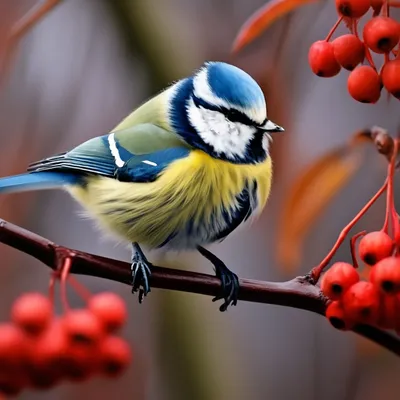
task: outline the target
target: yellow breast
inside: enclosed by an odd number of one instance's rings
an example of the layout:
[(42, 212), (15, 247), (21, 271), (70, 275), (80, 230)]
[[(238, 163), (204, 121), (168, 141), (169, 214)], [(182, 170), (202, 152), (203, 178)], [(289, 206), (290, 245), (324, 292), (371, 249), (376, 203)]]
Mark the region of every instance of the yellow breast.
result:
[[(208, 240), (206, 236), (224, 228), (223, 213), (235, 206), (236, 198), (244, 189), (248, 185), (252, 186), (255, 182), (257, 186), (257, 212), (264, 207), (270, 192), (272, 169), (271, 159), (267, 158), (265, 162), (255, 165), (238, 165), (215, 159), (200, 150), (194, 150), (188, 157), (174, 162), (165, 170), (156, 181), (148, 183), (128, 183), (102, 177), (92, 177), (85, 188), (75, 187), (70, 189), (73, 196), (80, 202), (105, 226), (127, 240), (134, 241), (153, 247), (159, 247), (173, 235), (177, 237), (178, 247), (191, 247), (197, 244), (196, 241)], [(188, 229), (189, 221), (192, 228)]]

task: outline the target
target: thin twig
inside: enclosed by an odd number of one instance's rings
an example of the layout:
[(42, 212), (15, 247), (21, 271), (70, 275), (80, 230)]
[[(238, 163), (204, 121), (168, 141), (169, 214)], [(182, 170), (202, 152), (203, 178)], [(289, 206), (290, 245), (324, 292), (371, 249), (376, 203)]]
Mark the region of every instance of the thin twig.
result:
[[(124, 262), (65, 248), (58, 245), (36, 234), (0, 219), (0, 242), (10, 246), (34, 257), (53, 269), (57, 268), (60, 255), (66, 255), (72, 258), (71, 273), (87, 275), (108, 279), (130, 285), (131, 275), (130, 264)], [(270, 282), (245, 279), (240, 279), (240, 285), (239, 300), (284, 306), (301, 309), (324, 315), (327, 303), (327, 299), (322, 295), (319, 288), (311, 283), (310, 276), (301, 276), (285, 282)], [(220, 281), (215, 276), (154, 266), (150, 282), (152, 287), (215, 296), (220, 288)], [(400, 356), (400, 339), (384, 331), (374, 327), (365, 325), (357, 325), (353, 331), (373, 341)]]
[(356, 241), (361, 237), (365, 235), (366, 235), (367, 231), (364, 230), (364, 231), (358, 233), (353, 236), (350, 241), (350, 249), (352, 260), (352, 261), (354, 268), (359, 268), (357, 259), (356, 245)]
[(385, 191), (388, 185), (388, 179), (386, 179), (385, 183), (367, 203), (341, 232), (337, 240), (332, 248), (319, 265), (313, 268), (311, 272), (311, 276), (314, 282), (318, 282), (319, 279), (323, 271), (328, 265), (331, 260), (334, 256), (338, 249), (342, 244), (351, 230), (356, 224), (364, 215), (371, 207), (376, 201)]

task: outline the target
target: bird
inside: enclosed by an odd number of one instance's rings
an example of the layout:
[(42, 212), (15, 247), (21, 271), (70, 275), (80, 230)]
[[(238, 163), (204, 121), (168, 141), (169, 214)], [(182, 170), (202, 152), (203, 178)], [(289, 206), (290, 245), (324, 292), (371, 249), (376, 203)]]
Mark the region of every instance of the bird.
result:
[(150, 250), (163, 248), (168, 251), (197, 251), (213, 264), (216, 276), (221, 282), (220, 290), (212, 301), (224, 300), (218, 309), (225, 312), (230, 305), (237, 305), (240, 286), (238, 276), (227, 267), (223, 261), (205, 248), (209, 245), (221, 242), (239, 226), (259, 215), (269, 198), (272, 180), (272, 163), (269, 151), (273, 132), (284, 132), (284, 128), (271, 121), (267, 116), (266, 99), (260, 86), (249, 74), (239, 67), (220, 61), (206, 61), (190, 75), (174, 82), (142, 104), (127, 116), (113, 129), (105, 134), (90, 139), (65, 152), (31, 163), (23, 174), (0, 178), (0, 193), (18, 192), (48, 189), (64, 189), (79, 203), (100, 226), (131, 246), (132, 293), (138, 292), (139, 304), (151, 290), (150, 283), (153, 264), (146, 258), (141, 246), (147, 246)]

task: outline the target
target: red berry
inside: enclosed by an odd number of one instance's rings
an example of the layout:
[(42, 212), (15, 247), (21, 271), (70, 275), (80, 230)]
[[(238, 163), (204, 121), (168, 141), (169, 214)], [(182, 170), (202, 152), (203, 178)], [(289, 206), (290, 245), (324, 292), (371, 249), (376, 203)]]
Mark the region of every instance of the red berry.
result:
[(345, 17), (358, 18), (362, 16), (369, 10), (370, 6), (370, 0), (336, 0), (336, 8), (339, 14)]
[(376, 15), (379, 14), (380, 11), (383, 5), (383, 0), (370, 0), (371, 7), (373, 8), (374, 12)]
[(396, 98), (400, 99), (400, 59), (396, 59), (388, 62), (384, 65), (381, 75), (382, 75), (382, 81), (384, 86), (387, 90), (390, 93)]
[(365, 49), (364, 44), (355, 35), (351, 34), (347, 34), (340, 36), (332, 41), (335, 57), (339, 64), (344, 68), (351, 71), (359, 64), (363, 61), (364, 57)]
[(0, 324), (0, 370), (4, 370), (7, 371), (14, 368), (18, 369), (22, 367), (27, 355), (28, 341), (27, 337), (24, 334), (19, 328), (11, 324)]
[(394, 240), (396, 245), (396, 246), (400, 247), (400, 229), (398, 228), (395, 234)]
[(376, 288), (381, 289), (385, 293), (390, 294), (394, 294), (400, 291), (400, 257), (388, 257), (378, 262), (373, 268), (370, 275), (370, 281), (374, 284)]
[(11, 317), (12, 321), (27, 333), (36, 335), (44, 330), (50, 323), (52, 316), (52, 306), (51, 302), (47, 297), (40, 293), (26, 293), (18, 298), (14, 303), (11, 312)]
[(324, 77), (332, 77), (338, 74), (341, 68), (335, 57), (332, 43), (322, 40), (313, 43), (310, 48), (308, 57), (310, 66), (312, 70), (317, 76)]
[(375, 103), (379, 100), (381, 91), (381, 83), (380, 78), (376, 70), (369, 66), (365, 65), (356, 68), (349, 74), (348, 81), (348, 90), (351, 96), (356, 100), (363, 103)]
[(43, 390), (52, 388), (59, 384), (63, 376), (60, 371), (55, 371), (45, 368), (47, 369), (32, 369), (29, 375), (29, 386), (35, 389), (39, 390)]
[(399, 41), (400, 35), (400, 26), (397, 21), (391, 18), (382, 16), (378, 16), (371, 19), (365, 24), (363, 32), (363, 37), (364, 41), (369, 48), (376, 53), (387, 53), (391, 51), (396, 45)]
[(393, 251), (394, 244), (392, 239), (385, 232), (381, 231), (376, 231), (369, 233), (362, 238), (359, 244), (359, 253), (361, 258), (366, 264), (371, 265), (375, 265), (379, 261), (391, 255)]
[(394, 329), (398, 324), (399, 319), (400, 315), (400, 302), (398, 296), (390, 296), (383, 294), (380, 295), (380, 300), (379, 315), (377, 323), (378, 326), (383, 329)]
[(114, 332), (121, 328), (125, 324), (127, 317), (127, 312), (125, 304), (121, 297), (116, 294), (112, 292), (104, 292), (91, 297), (88, 304), (88, 308), (103, 324), (105, 329), (109, 332)]
[(84, 344), (77, 343), (70, 346), (64, 359), (63, 370), (68, 379), (75, 382), (83, 382), (89, 378), (97, 371), (99, 363), (99, 346), (102, 342), (102, 339), (93, 346), (87, 346)]
[(132, 356), (130, 347), (128, 343), (124, 340), (116, 336), (107, 336), (100, 344), (100, 360), (101, 370), (105, 375), (113, 377), (117, 376), (123, 373), (129, 365), (131, 361)]
[(1, 395), (3, 395), (9, 397), (11, 397), (19, 395), (22, 390), (23, 388), (24, 390), (24, 385), (18, 377), (10, 373), (11, 374), (6, 374), (2, 373), (0, 376), (0, 398), (2, 400), (6, 398), (2, 396)]
[(97, 343), (102, 337), (104, 333), (102, 324), (98, 318), (90, 311), (86, 309), (78, 309), (70, 311), (66, 314), (62, 322), (64, 328), (68, 339), (73, 344), (84, 344), (91, 345)]
[(371, 282), (359, 281), (348, 289), (348, 290), (344, 295), (342, 300), (344, 311), (347, 317), (358, 323), (375, 324), (378, 318), (379, 310), (379, 293)]
[(67, 337), (60, 321), (56, 319), (49, 327), (37, 340), (30, 354), (28, 366), (28, 372), (30, 380), (30, 386), (39, 389), (43, 389), (52, 387), (62, 379), (63, 375), (63, 369), (66, 356), (69, 351)]
[(326, 310), (325, 314), (331, 325), (337, 329), (342, 330), (349, 330), (353, 327), (354, 323), (345, 315), (343, 307), (340, 301), (332, 301), (328, 306)]
[(324, 295), (328, 297), (333, 300), (337, 300), (341, 298), (346, 291), (354, 284), (359, 281), (359, 275), (356, 269), (350, 264), (343, 262), (336, 262), (323, 276), (321, 282), (321, 289)]

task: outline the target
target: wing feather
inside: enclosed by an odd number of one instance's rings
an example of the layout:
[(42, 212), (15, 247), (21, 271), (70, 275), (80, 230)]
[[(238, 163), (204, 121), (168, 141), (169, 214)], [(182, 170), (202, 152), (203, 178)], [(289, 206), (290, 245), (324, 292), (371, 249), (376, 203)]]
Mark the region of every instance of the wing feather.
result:
[(190, 149), (186, 146), (170, 132), (150, 124), (143, 124), (135, 127), (91, 139), (68, 152), (58, 154), (31, 164), (28, 168), (29, 172), (50, 171), (72, 172), (80, 175), (91, 174), (103, 176), (129, 182), (145, 182), (154, 181), (160, 173), (172, 162), (189, 154)]

